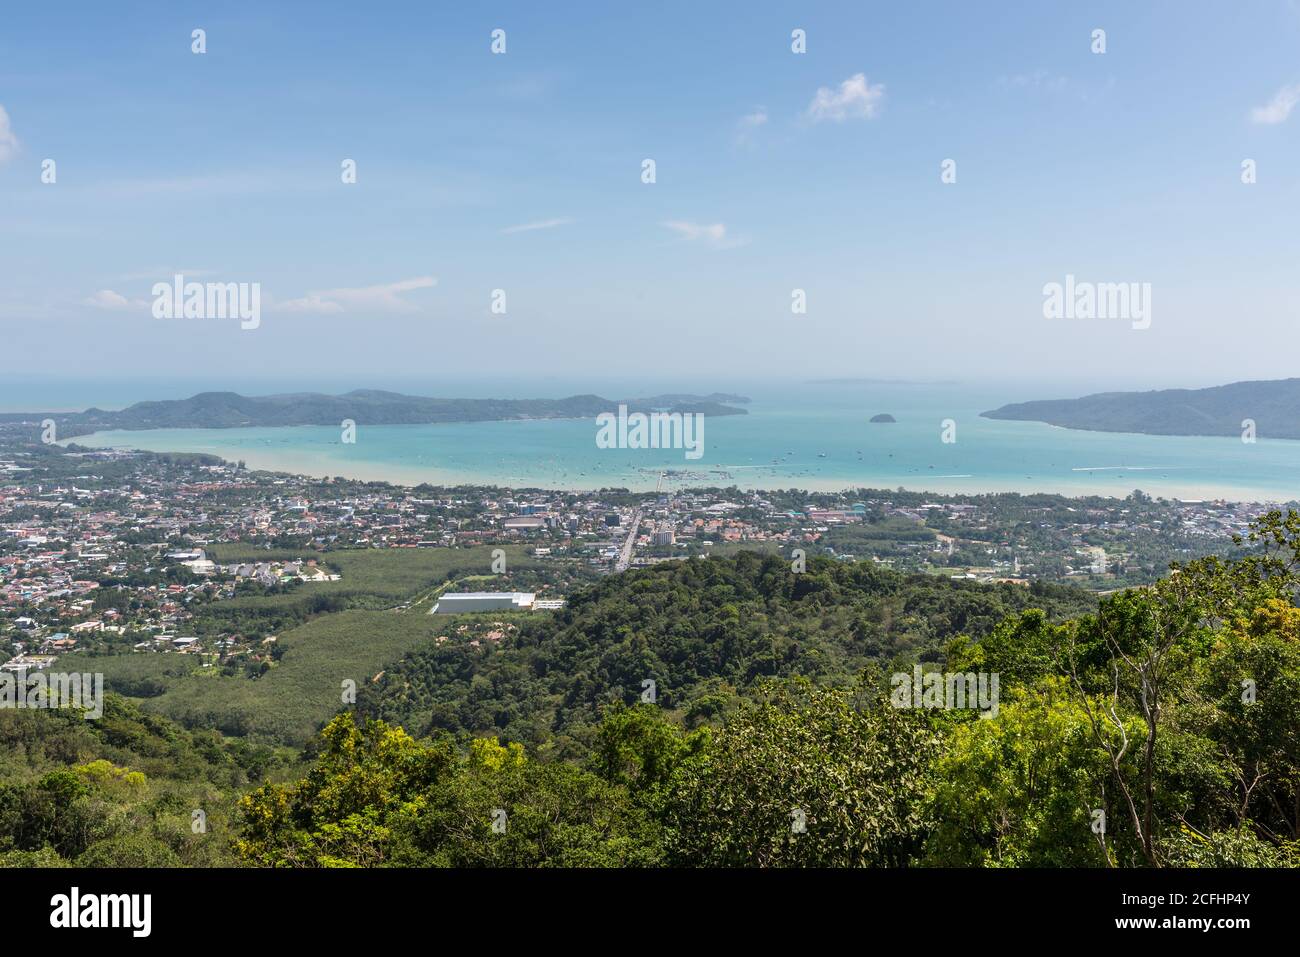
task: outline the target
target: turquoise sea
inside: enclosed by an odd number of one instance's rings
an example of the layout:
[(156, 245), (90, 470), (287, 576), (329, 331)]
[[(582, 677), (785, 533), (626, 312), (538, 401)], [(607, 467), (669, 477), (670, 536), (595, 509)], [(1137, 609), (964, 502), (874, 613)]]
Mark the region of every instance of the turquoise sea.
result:
[[(1054, 397), (1052, 392), (986, 386), (851, 382), (726, 388), (752, 397), (748, 415), (707, 418), (703, 458), (691, 461), (679, 450), (598, 449), (595, 420), (542, 420), (410, 426), (358, 426), (355, 444), (343, 444), (339, 427), (313, 427), (107, 432), (75, 440), (85, 445), (207, 452), (257, 468), (413, 484), (492, 484), (501, 486), (588, 489), (615, 486), (644, 489), (707, 485), (834, 490), (850, 487), (904, 488), (947, 492), (1032, 491), (1123, 496), (1135, 489), (1166, 498), (1271, 501), (1300, 500), (1300, 442), (1262, 438), (1250, 445), (1237, 438), (1175, 437), (1072, 431), (1037, 423), (993, 421), (978, 414), (1010, 401)], [(563, 395), (586, 391), (618, 396), (617, 390), (585, 388), (523, 390), (522, 395)], [(955, 422), (955, 443), (942, 442), (945, 419)], [(402, 391), (449, 396), (468, 392), (409, 388)], [(868, 422), (877, 412), (894, 415), (893, 425)], [(655, 388), (620, 394), (649, 394)]]

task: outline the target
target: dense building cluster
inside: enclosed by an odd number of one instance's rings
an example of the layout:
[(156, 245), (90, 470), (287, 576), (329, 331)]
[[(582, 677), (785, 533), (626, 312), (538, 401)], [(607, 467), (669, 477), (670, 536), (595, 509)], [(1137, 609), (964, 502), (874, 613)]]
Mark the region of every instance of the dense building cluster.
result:
[[(194, 636), (188, 626), (202, 605), (257, 590), (303, 588), (341, 578), (329, 554), (348, 549), (446, 549), (491, 545), (523, 545), (534, 558), (576, 561), (597, 572), (741, 549), (830, 554), (844, 560), (873, 561), (903, 570), (989, 581), (1073, 580), (1100, 591), (1155, 579), (1171, 561), (1225, 548), (1263, 508), (1249, 503), (1166, 501), (1135, 493), (1123, 499), (1022, 495), (953, 496), (857, 489), (839, 494), (699, 488), (654, 493), (415, 487), (257, 472), (206, 457), (36, 447), (15, 442), (0, 446), (0, 644), (18, 663), (38, 668), (64, 652), (130, 636), (134, 650), (196, 653), (219, 643), (249, 640), (241, 635)], [(238, 561), (221, 561), (220, 548), (238, 544), (245, 552)], [(248, 549), (267, 549), (268, 560), (248, 558)]]

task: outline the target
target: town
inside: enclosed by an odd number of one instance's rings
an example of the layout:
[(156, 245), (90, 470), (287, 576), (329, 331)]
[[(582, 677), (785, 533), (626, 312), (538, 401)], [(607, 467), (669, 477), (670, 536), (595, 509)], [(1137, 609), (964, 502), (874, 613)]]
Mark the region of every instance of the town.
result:
[[(1138, 491), (1123, 499), (1006, 494), (963, 496), (861, 489), (837, 493), (699, 488), (643, 493), (615, 489), (592, 492), (416, 487), (256, 472), (209, 457), (33, 445), (11, 436), (0, 448), (0, 652), (8, 670), (45, 668), (69, 651), (197, 655), (208, 665), (232, 661), (257, 669), (274, 663), (277, 621), (253, 622), (210, 614), (220, 603), (251, 596), (352, 585), (341, 559), (374, 551), (433, 550), (452, 553), (505, 545), (528, 557), (529, 610), (560, 609), (567, 588), (600, 575), (664, 561), (753, 550), (797, 557), (821, 553), (845, 561), (870, 561), (904, 571), (983, 581), (1073, 583), (1100, 593), (1156, 579), (1172, 561), (1233, 550), (1233, 540), (1264, 507), (1247, 503), (1154, 500)], [(442, 611), (477, 605), (452, 592)], [(512, 606), (509, 592), (503, 602), (476, 602), (481, 607)]]

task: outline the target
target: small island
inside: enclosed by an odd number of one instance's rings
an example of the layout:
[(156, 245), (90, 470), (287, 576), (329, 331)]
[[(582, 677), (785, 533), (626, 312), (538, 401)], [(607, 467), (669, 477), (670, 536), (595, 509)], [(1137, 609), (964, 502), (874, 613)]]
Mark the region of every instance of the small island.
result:
[(871, 417), (870, 423), (895, 423), (896, 419), (891, 414), (885, 413), (881, 413)]

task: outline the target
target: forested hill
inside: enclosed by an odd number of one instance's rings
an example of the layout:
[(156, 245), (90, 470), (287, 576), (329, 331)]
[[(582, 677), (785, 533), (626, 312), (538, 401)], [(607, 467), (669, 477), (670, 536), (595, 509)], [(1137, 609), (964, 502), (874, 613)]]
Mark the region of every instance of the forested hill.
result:
[(338, 426), (345, 418), (366, 425), (446, 423), (536, 418), (592, 418), (602, 413), (615, 412), (622, 403), (632, 411), (695, 412), (710, 416), (747, 414), (737, 403), (748, 403), (747, 397), (718, 393), (703, 396), (681, 393), (620, 400), (613, 400), (590, 394), (554, 399), (475, 399), (418, 397), (380, 390), (358, 390), (341, 395), (303, 393), (250, 397), (231, 392), (204, 392), (186, 399), (140, 402), (116, 412), (92, 408), (80, 413), (9, 413), (0, 415), (0, 420), (38, 422), (44, 417), (54, 418), (61, 436), (72, 436), (113, 429), (134, 430), (164, 428), (217, 428), (322, 425)]
[(364, 692), (357, 705), (364, 713), (400, 724), (416, 735), (442, 730), (478, 735), (494, 734), (563, 756), (580, 756), (607, 703), (636, 703), (652, 680), (658, 704), (691, 725), (723, 716), (762, 678), (804, 675), (820, 683), (848, 685), (871, 663), (909, 668), (916, 661), (941, 661), (944, 644), (956, 635), (986, 636), (1002, 619), (1028, 608), (1042, 608), (1055, 620), (1095, 610), (1095, 598), (1082, 590), (1054, 585), (987, 585), (923, 575), (905, 575), (867, 563), (844, 563), (818, 558), (796, 575), (786, 559), (743, 551), (735, 556), (664, 563), (605, 579), (574, 594), (563, 612), (524, 619), (498, 640), (469, 644), (448, 625), (448, 639), (412, 653)]
[(229, 866), (235, 862), (230, 839), (238, 797), (291, 760), (284, 751), (224, 737), (212, 730), (186, 730), (159, 716), (145, 713), (128, 700), (109, 693), (100, 720), (85, 720), (78, 710), (0, 707), (0, 867), (130, 867)]
[[(364, 710), (486, 736), (413, 735), (344, 708), (300, 759), (206, 731), (186, 731), (110, 694), (100, 720), (61, 709), (0, 710), (0, 866), (162, 866), (242, 863), (256, 866), (563, 867), (1294, 867), (1300, 864), (1300, 616), (1300, 514), (1272, 512), (1259, 519), (1248, 538), (1274, 547), (1233, 560), (1201, 558), (1150, 585), (1093, 600), (1072, 589), (974, 585), (818, 560), (796, 576), (782, 559), (756, 555), (669, 563), (612, 577), (578, 593), (562, 614), (449, 617), (445, 642), (371, 682)], [(888, 675), (869, 667), (858, 684), (847, 680), (859, 665), (898, 666), (915, 655), (954, 673), (997, 677), (989, 711), (950, 700), (896, 700)], [(648, 680), (656, 681), (656, 701), (624, 707)]]
[(1169, 435), (1242, 436), (1245, 420), (1252, 420), (1259, 437), (1300, 439), (1300, 377), (1281, 380), (1239, 382), (1211, 388), (1099, 393), (1075, 399), (1043, 400), (1009, 404), (981, 414), (987, 418), (1009, 420), (1036, 421), (1079, 430)]

